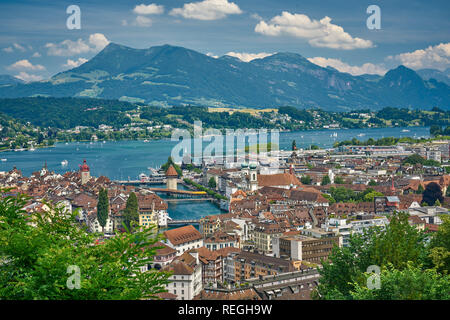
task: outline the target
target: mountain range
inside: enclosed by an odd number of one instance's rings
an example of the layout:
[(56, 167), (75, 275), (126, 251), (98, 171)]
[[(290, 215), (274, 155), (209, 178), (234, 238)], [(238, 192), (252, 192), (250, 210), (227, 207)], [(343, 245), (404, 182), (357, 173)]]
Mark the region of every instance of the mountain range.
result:
[(450, 92), (448, 83), (438, 81), (431, 71), (424, 72), (423, 78), (416, 72), (403, 66), (390, 70), (383, 76), (372, 76), (368, 75), (356, 76), (340, 72), (333, 68), (324, 68), (312, 63), (301, 55), (294, 53), (279, 53), (260, 59), (245, 62), (230, 56), (214, 58), (190, 49), (168, 45), (151, 47), (147, 49), (136, 49), (113, 43), (111, 43), (90, 60), (76, 68), (56, 74), (50, 79), (37, 82), (24, 83), (0, 77), (0, 98), (10, 98), (34, 96), (75, 97), (91, 97), (122, 100), (163, 106), (172, 105), (192, 105), (250, 107), (273, 107), (287, 105), (303, 108), (318, 107), (327, 110), (380, 109), (387, 106), (396, 107), (411, 107), (428, 109), (435, 106), (445, 109), (450, 109)]

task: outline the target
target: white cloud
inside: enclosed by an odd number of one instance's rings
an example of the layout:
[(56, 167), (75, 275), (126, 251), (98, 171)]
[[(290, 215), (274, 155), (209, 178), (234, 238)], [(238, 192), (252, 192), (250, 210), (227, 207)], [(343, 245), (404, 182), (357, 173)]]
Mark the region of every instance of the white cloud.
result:
[(244, 53), (231, 52), (229, 52), (224, 55), (226, 55), (238, 58), (239, 59), (244, 62), (249, 62), (256, 59), (261, 59), (274, 54), (275, 53), (264, 53), (266, 52), (258, 53), (248, 53), (242, 52)]
[(418, 70), (419, 69), (428, 68), (437, 69), (443, 71), (450, 67), (450, 43), (440, 43), (439, 45), (431, 46), (425, 49), (421, 49), (410, 52), (403, 53), (393, 56), (388, 56), (386, 60), (394, 60), (400, 62), (407, 67)]
[(41, 65), (37, 64), (38, 65), (34, 65), (27, 60), (28, 59), (22, 59), (24, 60), (20, 60), (9, 66), (8, 69), (13, 70), (45, 70), (45, 67)]
[(255, 13), (254, 13), (250, 15), (251, 17), (252, 18), (259, 21), (263, 20), (263, 19), (259, 14)]
[(81, 39), (76, 40), (78, 41), (66, 40), (63, 41), (58, 44), (52, 43), (48, 43), (44, 46), (48, 49), (48, 55), (55, 56), (68, 56), (80, 54), (89, 52), (91, 49), (91, 47)]
[(208, 56), (216, 59), (220, 57), (217, 55), (212, 54), (214, 53), (208, 52), (206, 55)]
[(137, 16), (135, 20), (135, 25), (142, 27), (150, 27), (152, 24), (152, 20), (150, 18), (143, 16)]
[(164, 11), (164, 6), (162, 5), (158, 5), (153, 3), (148, 5), (142, 4), (138, 5), (134, 8), (133, 12), (139, 15), (143, 15), (162, 14)]
[(17, 43), (15, 43), (13, 44), (14, 48), (15, 48), (20, 51), (25, 52), (26, 50), (24, 47)]
[(41, 54), (39, 52), (35, 52), (32, 56), (32, 57), (37, 58), (41, 57)]
[(206, 0), (199, 2), (185, 3), (182, 8), (175, 8), (170, 11), (170, 15), (177, 16), (181, 16), (187, 19), (208, 20), (216, 20), (224, 18), (228, 15), (235, 14), (241, 14), (242, 12), (238, 5), (233, 2), (228, 2), (228, 0)]
[(89, 37), (89, 43), (95, 47), (94, 51), (99, 51), (101, 50), (109, 44), (109, 41), (103, 34), (99, 33), (94, 33), (96, 34), (91, 34)]
[(328, 67), (329, 66), (334, 68), (341, 72), (345, 72), (354, 75), (371, 74), (384, 75), (388, 70), (382, 66), (370, 63), (366, 63), (360, 66), (353, 66), (346, 63), (338, 59), (319, 57), (315, 57), (307, 59), (314, 64), (324, 67)]
[(270, 36), (278, 36), (287, 35), (299, 38), (308, 39), (309, 44), (314, 47), (322, 47), (347, 50), (363, 48), (369, 48), (374, 46), (370, 40), (366, 40), (352, 36), (346, 32), (342, 27), (331, 23), (331, 18), (326, 16), (320, 20), (310, 19), (307, 15), (301, 14), (292, 14), (283, 10), (282, 14), (274, 17), (267, 23), (261, 20), (255, 27), (255, 32)]
[(77, 41), (65, 40), (57, 44), (53, 43), (48, 43), (44, 46), (48, 49), (48, 55), (55, 56), (70, 56), (82, 54), (92, 52), (97, 52), (103, 49), (109, 42), (109, 41), (103, 34), (99, 33), (95, 33), (90, 35), (87, 42), (79, 38)]
[(125, 19), (121, 21), (122, 26), (127, 26), (128, 24), (127, 19), (126, 21)]
[(26, 82), (30, 82), (42, 80), (43, 78), (41, 76), (25, 73), (27, 72), (20, 72), (19, 74), (15, 76), (17, 78), (22, 80)]
[(67, 61), (64, 65), (63, 63), (63, 67), (75, 68), (79, 66), (88, 61), (88, 59), (83, 58), (79, 58), (76, 60), (67, 59)]
[[(2, 49), (2, 51), (9, 53), (11, 53), (15, 51), (16, 50), (23, 52), (25, 52), (27, 49), (23, 46), (17, 43), (13, 43), (13, 45), (9, 47), (5, 48)], [(32, 50), (32, 47), (30, 46), (27, 47), (31, 50)]]

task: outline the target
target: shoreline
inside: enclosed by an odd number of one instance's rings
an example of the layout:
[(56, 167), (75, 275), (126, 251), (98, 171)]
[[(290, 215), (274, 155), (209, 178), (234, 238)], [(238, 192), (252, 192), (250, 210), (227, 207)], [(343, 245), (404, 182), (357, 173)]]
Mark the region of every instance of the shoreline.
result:
[[(56, 140), (54, 144), (50, 146), (36, 146), (35, 149), (55, 148), (57, 144), (62, 144), (69, 143), (67, 144), (86, 143), (103, 143), (103, 141), (108, 142), (123, 142), (130, 141), (128, 142), (140, 141), (145, 142), (143, 141), (148, 140), (147, 142), (170, 140), (172, 139), (167, 137), (163, 137), (161, 138), (150, 138), (128, 139), (123, 139), (117, 140), (113, 139), (97, 140), (90, 140), (68, 141), (60, 141)], [(310, 132), (315, 131), (319, 132), (328, 131), (353, 130), (366, 130), (387, 129), (387, 128), (391, 129), (396, 128), (401, 129), (408, 128), (412, 129), (417, 128), (429, 128), (429, 126), (411, 126), (403, 127), (389, 126), (384, 127), (366, 128), (320, 128), (316, 129), (294, 130), (279, 130), (280, 133)], [(8, 149), (0, 150), (0, 153), (5, 152), (23, 152), (27, 151), (34, 152), (29, 149)], [(439, 137), (429, 137), (425, 139), (432, 139), (439, 140)], [(419, 139), (422, 137), (418, 137), (414, 139)], [(357, 136), (354, 137), (359, 140)], [(272, 128), (267, 130), (273, 130)], [(192, 136), (191, 139), (195, 139)], [(202, 139), (204, 138), (202, 135)]]

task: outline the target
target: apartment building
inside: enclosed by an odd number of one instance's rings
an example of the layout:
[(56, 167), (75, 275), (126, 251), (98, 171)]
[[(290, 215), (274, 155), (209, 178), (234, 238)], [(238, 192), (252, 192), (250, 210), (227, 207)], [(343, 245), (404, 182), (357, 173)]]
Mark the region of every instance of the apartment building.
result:
[(169, 278), (170, 283), (165, 286), (168, 292), (177, 296), (176, 300), (191, 300), (202, 291), (202, 268), (198, 256), (198, 252), (192, 249), (189, 253), (185, 251), (181, 256), (177, 257), (169, 264), (162, 269), (164, 271), (172, 272), (172, 274)]
[(295, 262), (246, 251), (242, 251), (239, 253), (230, 253), (224, 261), (224, 281), (231, 283), (240, 283), (252, 278), (269, 275), (275, 275), (280, 273), (289, 272), (301, 269), (301, 264)]
[(213, 234), (205, 239), (204, 240), (204, 244), (206, 248), (212, 250), (216, 250), (229, 247), (234, 247), (238, 248), (239, 246), (239, 237), (233, 234), (233, 235), (228, 234), (224, 232), (218, 231)]
[(267, 254), (272, 254), (272, 243), (273, 239), (279, 237), (283, 234), (284, 230), (279, 224), (273, 223), (258, 223), (252, 231), (251, 234), (251, 238), (254, 244), (255, 248), (260, 252)]
[(282, 236), (273, 240), (273, 246), (274, 256), (280, 258), (288, 258), (292, 260), (306, 261), (308, 262), (320, 264), (322, 260), (326, 260), (331, 252), (332, 249), (335, 245), (339, 247), (339, 237), (314, 238), (301, 235), (294, 235), (290, 236)]

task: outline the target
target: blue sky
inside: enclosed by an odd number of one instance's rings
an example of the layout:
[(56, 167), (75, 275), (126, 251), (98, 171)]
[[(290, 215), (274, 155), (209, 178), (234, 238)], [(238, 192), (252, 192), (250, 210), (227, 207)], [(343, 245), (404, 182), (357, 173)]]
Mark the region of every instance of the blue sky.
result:
[[(74, 67), (94, 56), (110, 41), (136, 48), (147, 48), (155, 45), (168, 44), (183, 46), (213, 56), (228, 54), (236, 56), (246, 61), (277, 52), (296, 52), (322, 66), (330, 65), (341, 71), (356, 74), (369, 73), (384, 74), (387, 70), (402, 64), (414, 69), (431, 68), (443, 70), (449, 67), (450, 55), (450, 19), (450, 1), (407, 1), (321, 0), (170, 0), (132, 1), (128, 0), (90, 1), (41, 0), (13, 1), (3, 0), (0, 4), (0, 74), (10, 74), (28, 81), (46, 79), (57, 73)], [(79, 5), (81, 12), (81, 30), (69, 30), (66, 26), (67, 15), (66, 8), (70, 5)], [(381, 10), (381, 30), (369, 30), (365, 24), (369, 14), (365, 12), (369, 5), (378, 5)]]

